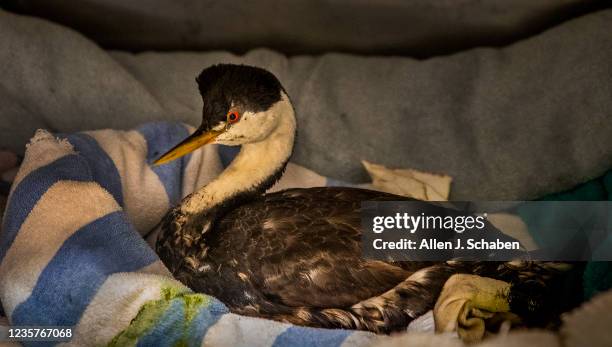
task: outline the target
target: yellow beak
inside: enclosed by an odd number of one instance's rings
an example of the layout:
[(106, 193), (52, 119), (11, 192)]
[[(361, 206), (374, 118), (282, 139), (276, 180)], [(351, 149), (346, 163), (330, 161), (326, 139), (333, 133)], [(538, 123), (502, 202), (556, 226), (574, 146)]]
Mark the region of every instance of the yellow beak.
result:
[(201, 147), (205, 145), (213, 142), (223, 131), (211, 131), (205, 132), (197, 131), (191, 135), (157, 159), (152, 165), (160, 165), (172, 161), (190, 153)]

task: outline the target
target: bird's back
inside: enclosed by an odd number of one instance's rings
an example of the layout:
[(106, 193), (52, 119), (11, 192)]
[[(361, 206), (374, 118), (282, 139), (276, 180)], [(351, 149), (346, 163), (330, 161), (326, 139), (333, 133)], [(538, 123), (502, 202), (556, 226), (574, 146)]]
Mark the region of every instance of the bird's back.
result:
[[(391, 288), (411, 274), (411, 269), (376, 260), (364, 259), (361, 255), (361, 227), (360, 210), (362, 201), (383, 201), (408, 200), (408, 198), (386, 193), (354, 188), (323, 188), (291, 189), (266, 195), (237, 207), (215, 222), (216, 226), (210, 236), (205, 239), (211, 250), (208, 257), (222, 267), (228, 265), (233, 268), (230, 272), (239, 274), (240, 281), (256, 288), (258, 292), (268, 293), (285, 306), (303, 306), (334, 307), (352, 304), (362, 299), (377, 295)], [(213, 289), (207, 279), (200, 282), (207, 288), (195, 288), (204, 291)], [(416, 269), (423, 268), (424, 264), (415, 262), (410, 265)], [(219, 275), (231, 277), (231, 273), (227, 272)]]

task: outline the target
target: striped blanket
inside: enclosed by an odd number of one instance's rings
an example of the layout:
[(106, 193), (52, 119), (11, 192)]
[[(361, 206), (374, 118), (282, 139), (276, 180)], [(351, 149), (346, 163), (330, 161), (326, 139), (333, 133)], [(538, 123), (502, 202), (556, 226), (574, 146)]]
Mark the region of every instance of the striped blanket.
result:
[[(68, 345), (165, 346), (314, 346), (369, 345), (385, 338), (362, 332), (305, 328), (266, 320), (235, 315), (215, 298), (193, 292), (173, 279), (145, 239), (170, 206), (220, 173), (237, 152), (229, 147), (208, 146), (168, 165), (153, 168), (150, 163), (194, 129), (177, 123), (150, 123), (131, 131), (103, 130), (55, 136), (40, 129), (28, 145), (23, 164), (14, 181), (4, 217), (0, 239), (0, 298), (5, 313), (12, 325), (27, 326), (74, 326), (74, 336)], [(273, 189), (327, 185), (326, 178), (297, 165), (289, 164), (285, 176)], [(53, 345), (53, 342), (30, 342), (25, 345)]]

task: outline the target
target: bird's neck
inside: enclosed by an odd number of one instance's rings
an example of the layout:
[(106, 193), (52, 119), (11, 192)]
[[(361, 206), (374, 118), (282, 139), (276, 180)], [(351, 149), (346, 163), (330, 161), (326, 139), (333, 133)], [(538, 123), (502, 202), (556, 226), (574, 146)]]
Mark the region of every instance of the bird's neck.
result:
[(268, 137), (261, 141), (242, 145), (240, 152), (226, 169), (213, 181), (184, 199), (180, 207), (181, 212), (190, 215), (204, 214), (214, 209), (216, 215), (224, 209), (230, 209), (238, 203), (262, 194), (276, 183), (282, 174), (292, 153), (296, 130), (296, 122), (293, 108), (287, 98), (275, 105), (269, 112), (277, 112), (279, 118), (278, 125)]

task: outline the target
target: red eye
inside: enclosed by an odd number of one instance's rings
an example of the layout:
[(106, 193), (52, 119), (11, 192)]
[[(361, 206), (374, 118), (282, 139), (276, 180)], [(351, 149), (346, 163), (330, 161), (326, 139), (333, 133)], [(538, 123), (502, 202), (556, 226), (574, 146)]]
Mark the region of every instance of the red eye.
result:
[(236, 112), (231, 112), (227, 114), (227, 119), (229, 123), (233, 123), (237, 122), (240, 118), (239, 114)]

